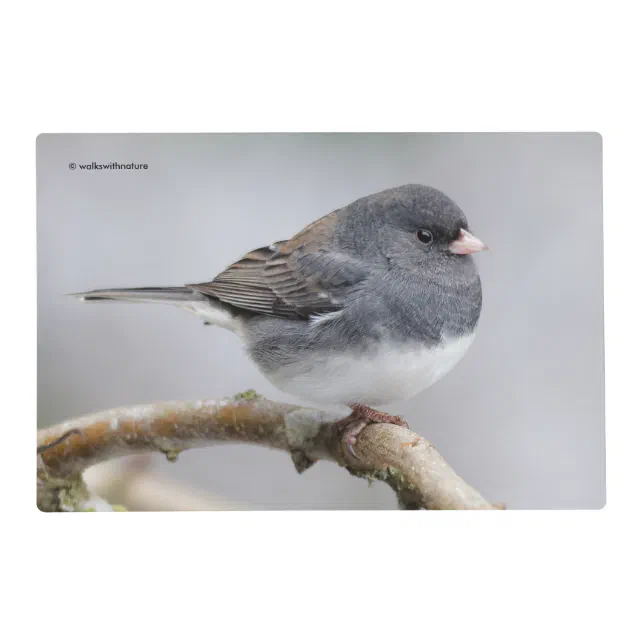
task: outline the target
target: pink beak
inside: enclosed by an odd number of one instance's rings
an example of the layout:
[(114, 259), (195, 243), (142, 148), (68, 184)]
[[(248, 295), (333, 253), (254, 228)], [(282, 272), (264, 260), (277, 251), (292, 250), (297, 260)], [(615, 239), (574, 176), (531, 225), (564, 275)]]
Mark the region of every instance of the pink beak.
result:
[(449, 243), (448, 248), (451, 253), (463, 255), (475, 253), (481, 251), (489, 249), (486, 244), (464, 229), (460, 229), (459, 235), (456, 240)]

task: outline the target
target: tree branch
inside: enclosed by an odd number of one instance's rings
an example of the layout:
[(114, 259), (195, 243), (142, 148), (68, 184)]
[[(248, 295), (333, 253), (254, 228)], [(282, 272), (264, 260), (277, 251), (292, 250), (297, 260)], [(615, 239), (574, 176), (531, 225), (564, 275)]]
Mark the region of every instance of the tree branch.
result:
[(408, 429), (390, 424), (370, 424), (359, 434), (355, 448), (359, 461), (350, 455), (333, 424), (337, 419), (324, 412), (266, 400), (252, 391), (227, 400), (212, 401), (156, 403), (108, 410), (56, 425), (38, 432), (38, 506), (45, 511), (89, 509), (100, 509), (100, 500), (92, 499), (82, 479), (83, 470), (108, 459), (145, 452), (160, 451), (171, 461), (184, 449), (208, 446), (218, 443), (246, 443), (260, 445), (289, 452), (298, 471), (302, 472), (319, 459), (333, 461), (357, 476), (386, 482), (396, 493), (401, 508), (409, 509), (496, 509), (452, 470), (433, 445)]

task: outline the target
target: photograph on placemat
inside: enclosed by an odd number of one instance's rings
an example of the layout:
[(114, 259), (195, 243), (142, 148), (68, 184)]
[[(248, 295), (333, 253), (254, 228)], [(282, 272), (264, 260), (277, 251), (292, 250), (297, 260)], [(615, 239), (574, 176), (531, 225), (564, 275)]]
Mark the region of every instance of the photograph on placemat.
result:
[(38, 361), (37, 504), (42, 511), (298, 510), (424, 509), (430, 510), (601, 509), (605, 503), (602, 217), (602, 141), (598, 133), (497, 133), (43, 134), (37, 137)]

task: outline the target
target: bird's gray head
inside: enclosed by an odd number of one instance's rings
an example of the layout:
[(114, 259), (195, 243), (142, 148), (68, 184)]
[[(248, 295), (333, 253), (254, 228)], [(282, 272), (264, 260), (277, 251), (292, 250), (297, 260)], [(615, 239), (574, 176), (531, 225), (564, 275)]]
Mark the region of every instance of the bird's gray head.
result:
[(470, 254), (486, 249), (486, 245), (470, 233), (466, 217), (458, 206), (439, 190), (419, 184), (410, 184), (386, 190), (356, 201), (338, 213), (344, 215), (339, 218), (337, 232), (343, 246), (351, 249), (365, 259), (383, 258), (392, 266), (411, 270), (415, 272), (428, 270), (439, 272), (462, 265), (471, 265)]

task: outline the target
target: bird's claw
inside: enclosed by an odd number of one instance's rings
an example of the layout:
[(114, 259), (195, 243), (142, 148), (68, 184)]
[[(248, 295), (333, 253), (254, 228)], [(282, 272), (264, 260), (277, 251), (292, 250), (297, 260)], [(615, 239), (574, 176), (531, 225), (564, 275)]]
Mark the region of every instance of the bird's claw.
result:
[(345, 444), (347, 449), (352, 456), (357, 460), (359, 460), (359, 458), (356, 453), (354, 448), (353, 445), (355, 445), (357, 441), (355, 437), (353, 436), (349, 436), (345, 438)]
[(386, 413), (371, 409), (370, 407), (360, 404), (354, 404), (350, 406), (354, 409), (350, 415), (336, 422), (336, 426), (342, 439), (345, 448), (354, 459), (360, 460), (353, 447), (357, 441), (357, 437), (364, 427), (373, 423), (389, 423), (409, 428), (407, 422), (400, 416), (393, 416)]
[(354, 448), (357, 441), (357, 437), (364, 427), (369, 424), (369, 421), (361, 418), (356, 418), (352, 415), (347, 418), (341, 420), (336, 423), (340, 438), (346, 451), (356, 460), (360, 460)]

